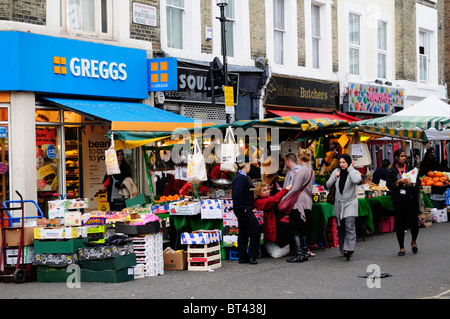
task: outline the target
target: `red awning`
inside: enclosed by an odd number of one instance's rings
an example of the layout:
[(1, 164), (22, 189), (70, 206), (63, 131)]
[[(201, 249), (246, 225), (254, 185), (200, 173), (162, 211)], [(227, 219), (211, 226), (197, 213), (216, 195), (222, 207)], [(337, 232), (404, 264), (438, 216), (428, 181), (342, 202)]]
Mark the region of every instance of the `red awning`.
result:
[(318, 118), (326, 118), (330, 120), (345, 120), (349, 122), (359, 121), (360, 119), (340, 112), (336, 112), (336, 114), (332, 113), (307, 112), (291, 111), (280, 110), (268, 109), (267, 111), (281, 117), (285, 117), (296, 116), (299, 118), (304, 120)]

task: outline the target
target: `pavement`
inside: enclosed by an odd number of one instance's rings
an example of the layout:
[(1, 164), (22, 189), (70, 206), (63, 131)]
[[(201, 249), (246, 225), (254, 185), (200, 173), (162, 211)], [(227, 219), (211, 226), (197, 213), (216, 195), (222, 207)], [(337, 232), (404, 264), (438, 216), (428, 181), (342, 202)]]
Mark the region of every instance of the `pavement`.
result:
[[(259, 259), (257, 265), (241, 264), (234, 260), (224, 260), (221, 267), (209, 272), (179, 271), (165, 271), (164, 275), (115, 284), (82, 282), (79, 288), (70, 288), (64, 283), (0, 283), (0, 299), (119, 299), (123, 300), (150, 299), (182, 299), (186, 301), (201, 300), (260, 300), (335, 299), (377, 299), (381, 300), (400, 299), (424, 299), (443, 300), (450, 299), (450, 279), (448, 266), (450, 265), (450, 223), (447, 222), (420, 229), (418, 240), (419, 253), (415, 254), (411, 252), (409, 231), (405, 237), (406, 256), (401, 257), (397, 256), (398, 248), (395, 233), (385, 233), (358, 239), (355, 253), (349, 262), (341, 256), (338, 249), (315, 250), (316, 256), (303, 263), (286, 263), (287, 257), (277, 258), (263, 257)], [(369, 279), (358, 277), (373, 272), (391, 275), (385, 278)]]

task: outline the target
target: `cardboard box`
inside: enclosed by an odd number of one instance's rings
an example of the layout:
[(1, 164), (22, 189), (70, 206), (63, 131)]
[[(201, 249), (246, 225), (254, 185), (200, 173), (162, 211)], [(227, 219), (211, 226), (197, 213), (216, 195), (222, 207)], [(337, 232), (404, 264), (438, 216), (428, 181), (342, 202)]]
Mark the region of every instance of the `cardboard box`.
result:
[(201, 203), (201, 218), (204, 219), (222, 219), (223, 217), (223, 200), (215, 199), (209, 199), (207, 200), (202, 200)]
[(126, 281), (134, 281), (134, 267), (129, 267), (131, 268), (127, 268), (116, 270), (108, 270), (96, 271), (84, 269), (81, 269), (81, 282), (103, 282), (118, 283)]
[(69, 227), (53, 228), (49, 228), (36, 227), (34, 230), (34, 239), (64, 239), (79, 238), (83, 238), (87, 237), (87, 227)]
[(176, 252), (171, 253), (169, 252), (163, 254), (164, 262), (164, 270), (186, 270), (187, 268), (187, 252), (178, 253)]
[(146, 223), (148, 224), (140, 225), (131, 225), (119, 222), (118, 221), (115, 225), (115, 232), (118, 233), (123, 233), (129, 235), (151, 234), (154, 234), (159, 232), (161, 228), (160, 227), (160, 223), (158, 219), (157, 221)]
[(75, 238), (77, 239), (59, 240), (42, 240), (36, 239), (34, 242), (34, 249), (35, 253), (48, 254), (53, 254), (60, 253), (64, 254), (73, 253), (77, 253), (79, 248), (85, 247), (84, 243), (89, 241), (87, 238), (80, 238), (82, 239)]
[(57, 267), (65, 267), (72, 264), (78, 264), (78, 257), (77, 253), (69, 254), (40, 254), (36, 253), (35, 256), (34, 265), (40, 266)]
[(75, 211), (69, 211), (71, 212), (66, 212), (64, 215), (64, 225), (67, 226), (81, 226), (82, 223), (81, 218), (81, 212)]
[(201, 210), (201, 206), (200, 202), (184, 202), (182, 203), (171, 203), (170, 206), (170, 214), (173, 215), (187, 215), (187, 216), (200, 214)]
[(134, 253), (133, 244), (131, 243), (127, 243), (124, 245), (112, 245), (106, 246), (88, 247), (78, 248), (79, 261), (88, 260), (96, 260), (115, 257), (129, 254)]
[(85, 260), (81, 261), (81, 268), (95, 271), (108, 270), (115, 270), (133, 267), (136, 265), (136, 255), (133, 253), (125, 255), (118, 256), (111, 258), (102, 259), (98, 260)]
[[(20, 240), (21, 228), (4, 228), (3, 231), (5, 231), (5, 247), (10, 247), (19, 246), (20, 242)], [(32, 246), (34, 243), (34, 231), (35, 227), (24, 227), (23, 232), (24, 230), (24, 246)], [(0, 245), (1, 243), (1, 236), (0, 238)]]
[(207, 244), (215, 242), (221, 241), (221, 237), (220, 232), (219, 230), (214, 230), (208, 231), (202, 230), (204, 231), (196, 231), (191, 233), (187, 233), (187, 232), (181, 234), (180, 239), (181, 237), (181, 243), (184, 244)]

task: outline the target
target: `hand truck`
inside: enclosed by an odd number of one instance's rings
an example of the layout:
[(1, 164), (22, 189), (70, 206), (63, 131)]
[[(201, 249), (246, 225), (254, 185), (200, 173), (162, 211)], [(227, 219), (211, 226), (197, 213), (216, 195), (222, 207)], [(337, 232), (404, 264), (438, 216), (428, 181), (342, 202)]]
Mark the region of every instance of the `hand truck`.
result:
[[(24, 200), (21, 194), (16, 190), (17, 195), (20, 197), (20, 201), (7, 201), (3, 202), (3, 207), (0, 207), (0, 216), (1, 240), (2, 243), (0, 251), (0, 270), (6, 266), (6, 229), (13, 228), (11, 224), (21, 221), (20, 232), (20, 238), (19, 242), (17, 260), (14, 273), (13, 275), (6, 275), (0, 272), (0, 279), (5, 278), (13, 278), (15, 283), (23, 283), (26, 278), (26, 271), (24, 265), (24, 226), (25, 218), (42, 218), (43, 214), (36, 202), (29, 200)], [(39, 214), (38, 216), (24, 217), (24, 205), (26, 202), (30, 202), (34, 203), (37, 208)], [(6, 211), (9, 217), (9, 227), (4, 227), (4, 211)], [(10, 212), (10, 210), (21, 210), (21, 217), (13, 217)], [(10, 203), (20, 203), (20, 207), (8, 207)]]

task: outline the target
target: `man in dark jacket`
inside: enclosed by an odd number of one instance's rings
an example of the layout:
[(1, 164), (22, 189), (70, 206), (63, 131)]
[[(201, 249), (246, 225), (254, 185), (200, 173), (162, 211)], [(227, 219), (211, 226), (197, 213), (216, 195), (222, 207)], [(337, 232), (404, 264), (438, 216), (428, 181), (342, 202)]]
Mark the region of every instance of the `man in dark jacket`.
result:
[[(244, 161), (243, 163), (238, 163), (236, 164), (238, 172), (236, 172), (232, 182), (232, 190), (233, 210), (238, 220), (239, 227), (238, 244), (238, 249), (239, 263), (244, 263), (257, 264), (256, 258), (258, 258), (261, 228), (253, 211), (254, 199), (250, 188), (253, 188), (253, 184), (248, 174), (250, 170), (250, 163)], [(247, 244), (248, 246), (248, 253), (247, 250)]]
[(382, 162), (382, 166), (376, 169), (373, 176), (372, 181), (374, 183), (378, 185), (381, 179), (385, 181), (387, 181), (388, 167), (389, 169), (390, 162), (388, 159), (384, 159)]

